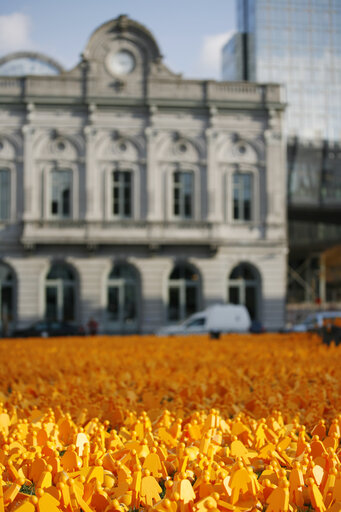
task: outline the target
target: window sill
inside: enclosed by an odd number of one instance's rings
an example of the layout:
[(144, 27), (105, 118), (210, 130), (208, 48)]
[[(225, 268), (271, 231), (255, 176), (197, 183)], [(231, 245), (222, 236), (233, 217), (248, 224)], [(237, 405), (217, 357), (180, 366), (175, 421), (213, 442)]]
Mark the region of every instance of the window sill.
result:
[(259, 224), (260, 223), (254, 220), (244, 220), (234, 219), (230, 221), (231, 226), (232, 225), (243, 225), (254, 226), (258, 226)]

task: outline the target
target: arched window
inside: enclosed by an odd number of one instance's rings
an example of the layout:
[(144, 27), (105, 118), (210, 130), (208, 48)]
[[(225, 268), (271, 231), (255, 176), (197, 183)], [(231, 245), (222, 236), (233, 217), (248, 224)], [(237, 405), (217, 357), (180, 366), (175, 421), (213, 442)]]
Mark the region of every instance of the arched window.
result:
[(70, 322), (75, 321), (76, 285), (76, 281), (75, 274), (71, 267), (63, 263), (55, 263), (51, 268), (46, 278), (45, 291), (45, 316), (47, 320), (54, 321), (61, 321)]
[(0, 334), (6, 336), (8, 335), (8, 330), (11, 324), (14, 320), (14, 275), (11, 269), (6, 265), (0, 263)]
[(193, 267), (187, 264), (178, 264), (172, 271), (169, 277), (168, 284), (168, 320), (173, 321), (183, 320), (198, 310), (199, 300), (199, 294), (200, 280), (198, 271)]
[(136, 271), (131, 265), (124, 263), (114, 265), (108, 277), (107, 286), (107, 326), (109, 330), (117, 332), (136, 332), (138, 325), (138, 299), (139, 295), (138, 276)]
[(228, 280), (228, 302), (235, 304), (244, 304), (247, 308), (250, 314), (252, 320), (257, 320), (259, 315), (259, 307), (260, 283), (258, 275), (256, 271), (252, 266), (245, 263), (241, 263), (232, 270)]

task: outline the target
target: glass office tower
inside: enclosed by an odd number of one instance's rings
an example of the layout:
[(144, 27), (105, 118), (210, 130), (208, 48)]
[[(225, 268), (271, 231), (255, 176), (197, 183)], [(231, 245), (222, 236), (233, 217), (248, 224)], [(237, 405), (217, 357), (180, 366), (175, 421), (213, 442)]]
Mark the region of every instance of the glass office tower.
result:
[(287, 109), (287, 133), (289, 137), (298, 135), (300, 139), (337, 141), (341, 139), (341, 0), (237, 0), (238, 32), (223, 49), (223, 79), (283, 83), (286, 89)]
[[(236, 0), (238, 31), (222, 49), (223, 80), (246, 80), (265, 83), (283, 83), (287, 105), (285, 130), (288, 142), (288, 210), (289, 232), (288, 303), (313, 303), (341, 307), (341, 277), (335, 278), (335, 272), (325, 268), (326, 252), (330, 246), (341, 245), (341, 0)], [(341, 276), (341, 267), (336, 266)]]

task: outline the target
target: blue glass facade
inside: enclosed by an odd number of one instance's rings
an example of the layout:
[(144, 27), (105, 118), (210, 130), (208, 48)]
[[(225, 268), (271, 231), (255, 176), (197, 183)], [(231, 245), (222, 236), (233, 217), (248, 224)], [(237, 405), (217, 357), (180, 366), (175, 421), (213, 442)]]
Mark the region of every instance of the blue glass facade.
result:
[(223, 79), (228, 80), (248, 79), (252, 81), (284, 83), (286, 89), (287, 109), (287, 132), (289, 136), (299, 135), (301, 139), (325, 139), (331, 141), (341, 140), (341, 0), (237, 0), (238, 34), (223, 49)]

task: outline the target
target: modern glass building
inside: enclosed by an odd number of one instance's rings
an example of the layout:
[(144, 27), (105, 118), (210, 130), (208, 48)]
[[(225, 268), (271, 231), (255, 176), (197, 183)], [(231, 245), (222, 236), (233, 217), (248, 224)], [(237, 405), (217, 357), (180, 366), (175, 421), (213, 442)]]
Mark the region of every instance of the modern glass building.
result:
[(247, 80), (261, 82), (285, 83), (287, 102), (287, 133), (289, 137), (299, 135), (300, 139), (325, 139), (331, 141), (341, 140), (341, 0), (237, 0), (238, 33), (227, 43), (223, 50), (223, 80)]
[(245, 81), (283, 84), (287, 104), (285, 130), (287, 136), (289, 245), (288, 289), (287, 294), (288, 303), (300, 303), (322, 304), (326, 307), (341, 307), (341, 280), (327, 277), (336, 274), (325, 269), (326, 253), (329, 247), (341, 244), (341, 0), (236, 0), (238, 31), (223, 48), (223, 80)]

